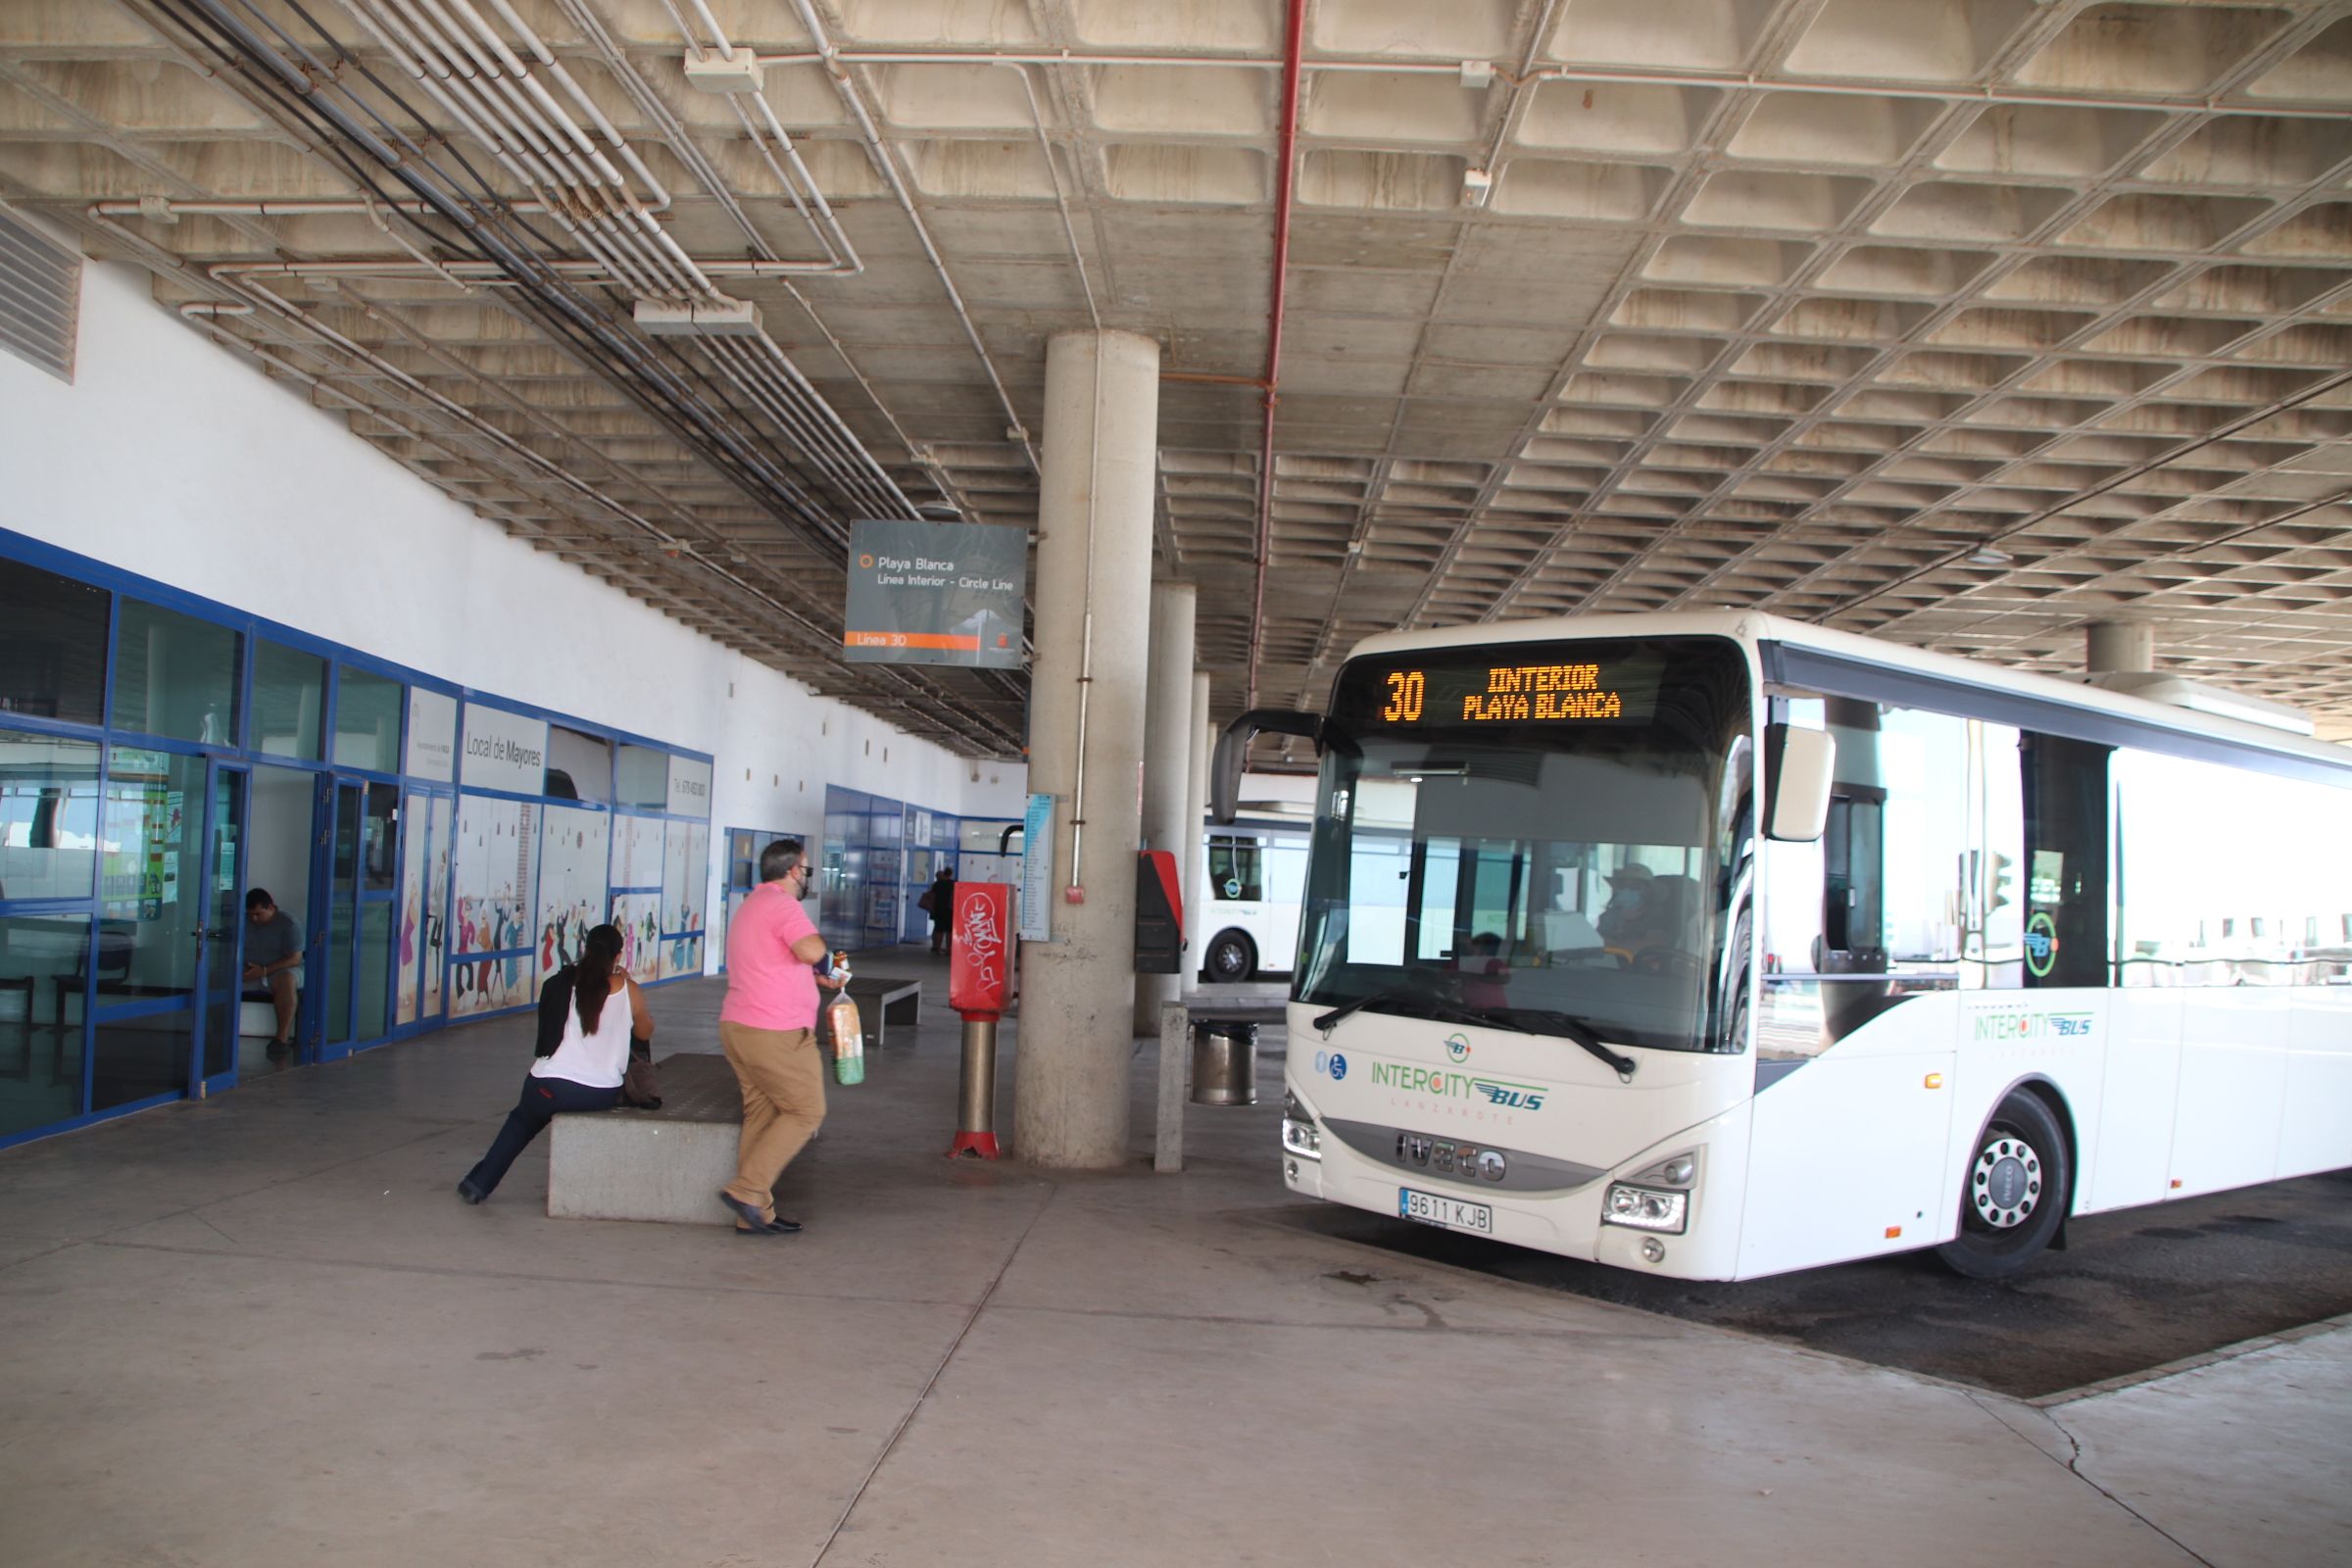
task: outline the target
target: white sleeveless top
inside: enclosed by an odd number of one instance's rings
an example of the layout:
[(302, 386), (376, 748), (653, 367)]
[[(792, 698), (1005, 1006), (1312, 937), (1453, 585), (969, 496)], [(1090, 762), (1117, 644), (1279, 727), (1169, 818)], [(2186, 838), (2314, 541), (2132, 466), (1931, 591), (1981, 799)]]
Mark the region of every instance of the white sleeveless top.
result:
[(550, 1056), (535, 1059), (529, 1071), (531, 1076), (560, 1078), (592, 1088), (619, 1088), (625, 1075), (632, 1032), (632, 1009), (626, 985), (607, 997), (594, 1033), (582, 1031), (575, 998), (565, 1004), (564, 1033), (560, 1045)]

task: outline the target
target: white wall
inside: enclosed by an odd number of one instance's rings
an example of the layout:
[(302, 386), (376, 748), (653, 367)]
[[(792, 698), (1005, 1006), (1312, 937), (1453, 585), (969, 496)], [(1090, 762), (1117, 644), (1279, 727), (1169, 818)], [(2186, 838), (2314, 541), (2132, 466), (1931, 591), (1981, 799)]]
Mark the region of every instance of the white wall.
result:
[(1018, 814), (1020, 766), (970, 762), (808, 689), (514, 539), (430, 487), (288, 387), (269, 380), (155, 305), (143, 270), (96, 263), (85, 269), (75, 381), (70, 387), (9, 355), (0, 355), (0, 472), (9, 475), (0, 526), (479, 690), (713, 755), (711, 907), (716, 909), (723, 830), (741, 825), (819, 837), (828, 781), (951, 812)]

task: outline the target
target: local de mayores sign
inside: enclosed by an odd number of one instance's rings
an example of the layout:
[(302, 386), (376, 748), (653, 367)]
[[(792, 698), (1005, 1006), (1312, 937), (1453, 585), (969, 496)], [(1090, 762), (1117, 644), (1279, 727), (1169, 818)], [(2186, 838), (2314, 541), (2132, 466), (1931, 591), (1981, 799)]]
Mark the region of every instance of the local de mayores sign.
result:
[(903, 520), (864, 520), (853, 522), (844, 633), (845, 655), (850, 661), (965, 665), (1009, 668), (1021, 666), (1027, 539), (1023, 528)]

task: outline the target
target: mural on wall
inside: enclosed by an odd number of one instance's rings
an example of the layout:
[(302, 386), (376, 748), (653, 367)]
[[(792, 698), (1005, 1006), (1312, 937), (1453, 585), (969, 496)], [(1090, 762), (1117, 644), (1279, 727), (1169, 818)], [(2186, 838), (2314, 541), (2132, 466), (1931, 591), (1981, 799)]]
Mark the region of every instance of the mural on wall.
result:
[(607, 813), (552, 805), (543, 810), (535, 947), (540, 972), (548, 975), (575, 960), (588, 930), (600, 921), (607, 903), (607, 867), (612, 819)]
[(395, 1025), (404, 1027), (416, 1021), (421, 992), (424, 952), (424, 921), (425, 866), (428, 837), (426, 797), (413, 791), (405, 796), (401, 817), (408, 829), (402, 853), (403, 868), (397, 925), (397, 986)]
[(659, 925), (661, 908), (660, 895), (651, 893), (619, 895), (612, 899), (611, 921), (621, 931), (623, 938), (623, 965), (642, 985), (663, 978)]
[(660, 818), (617, 814), (613, 819), (614, 845), (611, 881), (612, 887), (641, 889), (662, 887), (665, 822)]
[(535, 988), (535, 956), (524, 949), (531, 936), (527, 920), (536, 850), (536, 809), (531, 804), (466, 795), (461, 798), (456, 850), (456, 958), (450, 977), (452, 1015), (477, 1014), (528, 1003)]
[(454, 803), (449, 797), (435, 796), (430, 801), (427, 886), (422, 924), (422, 1017), (435, 1020), (441, 1016), (445, 958), (448, 951), (447, 917)]
[(710, 836), (707, 823), (672, 821), (667, 824), (662, 922), (666, 942), (663, 962), (665, 975), (695, 974), (702, 970), (700, 936), (680, 936), (703, 931), (707, 918)]

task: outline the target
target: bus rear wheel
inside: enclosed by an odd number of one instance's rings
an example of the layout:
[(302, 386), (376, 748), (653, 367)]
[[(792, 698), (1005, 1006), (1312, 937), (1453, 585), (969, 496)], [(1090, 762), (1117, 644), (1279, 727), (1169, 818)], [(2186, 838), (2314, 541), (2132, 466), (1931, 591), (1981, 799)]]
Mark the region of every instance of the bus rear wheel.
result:
[(2049, 1104), (2036, 1094), (2020, 1090), (2007, 1095), (1976, 1141), (1964, 1175), (1958, 1234), (1937, 1250), (1942, 1261), (1961, 1275), (1980, 1280), (2005, 1279), (2021, 1272), (2053, 1239), (2071, 1204), (2072, 1157), (2064, 1130)]
[(1204, 959), (1205, 975), (1211, 982), (1234, 983), (1250, 980), (1255, 972), (1256, 960), (1254, 950), (1249, 938), (1239, 931), (1229, 930), (1219, 934), (1209, 945)]

